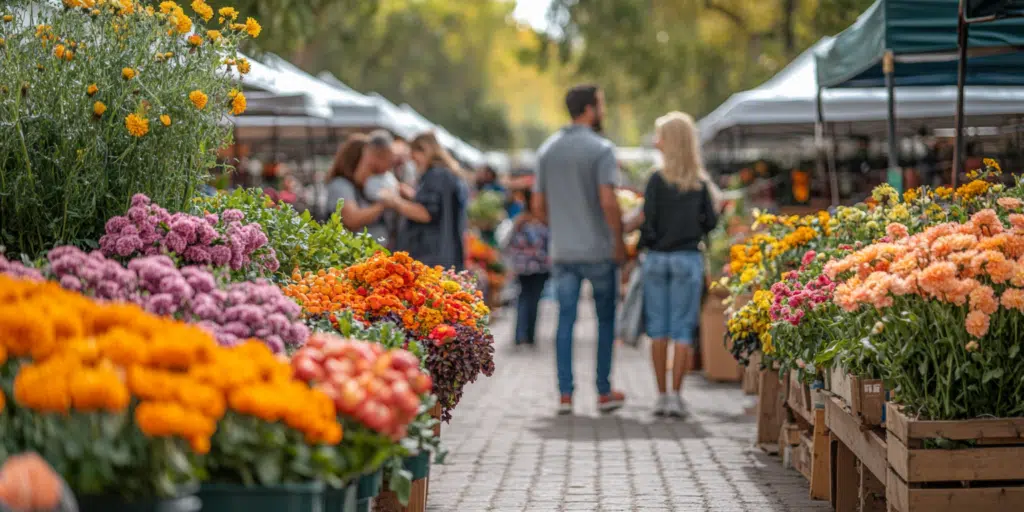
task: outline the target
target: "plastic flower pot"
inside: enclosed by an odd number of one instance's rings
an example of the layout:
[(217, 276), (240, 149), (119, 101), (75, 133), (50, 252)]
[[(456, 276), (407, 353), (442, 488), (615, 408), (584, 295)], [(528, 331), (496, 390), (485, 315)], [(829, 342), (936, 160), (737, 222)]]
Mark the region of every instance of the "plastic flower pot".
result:
[(363, 476), (358, 480), (356, 496), (356, 510), (359, 512), (368, 512), (370, 509), (370, 504), (371, 500), (380, 494), (383, 483), (383, 470), (378, 470), (376, 472)]
[(76, 496), (79, 512), (199, 512), (203, 507), (200, 499), (196, 496), (197, 486), (191, 486), (183, 489), (174, 497), (159, 499), (150, 499), (128, 500), (120, 496), (108, 496), (82, 495)]
[(421, 451), (418, 455), (407, 457), (403, 460), (404, 469), (412, 473), (412, 480), (419, 480), (428, 477), (430, 472), (431, 453), (427, 451)]
[(327, 487), (324, 492), (324, 512), (355, 512), (359, 510), (357, 497), (359, 485), (358, 481), (341, 488), (337, 488)]
[(224, 484), (204, 484), (200, 489), (199, 494), (204, 511), (228, 512), (324, 512), (324, 485), (321, 481), (308, 483), (248, 487), (242, 485)]

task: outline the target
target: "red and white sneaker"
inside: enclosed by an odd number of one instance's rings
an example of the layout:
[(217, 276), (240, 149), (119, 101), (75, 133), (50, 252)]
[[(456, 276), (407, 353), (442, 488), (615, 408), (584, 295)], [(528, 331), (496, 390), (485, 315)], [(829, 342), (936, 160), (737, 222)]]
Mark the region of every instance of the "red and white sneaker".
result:
[(567, 415), (573, 412), (572, 395), (561, 395), (557, 411), (558, 415)]
[(610, 393), (600, 396), (598, 402), (598, 408), (601, 413), (608, 413), (620, 409), (625, 404), (625, 395), (621, 392), (613, 390)]

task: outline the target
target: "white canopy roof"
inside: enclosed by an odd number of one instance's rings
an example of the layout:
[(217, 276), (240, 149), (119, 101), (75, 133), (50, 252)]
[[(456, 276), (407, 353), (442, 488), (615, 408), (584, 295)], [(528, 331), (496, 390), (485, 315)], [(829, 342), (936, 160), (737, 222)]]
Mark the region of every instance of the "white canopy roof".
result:
[[(815, 54), (831, 47), (833, 39), (827, 36), (803, 53), (775, 76), (757, 88), (732, 95), (728, 100), (697, 123), (702, 143), (708, 143), (724, 130), (741, 126), (744, 134), (749, 136), (791, 134), (813, 134), (813, 126), (817, 119), (817, 91)], [(857, 123), (861, 133), (883, 132), (887, 117), (887, 91), (882, 88), (824, 90), (822, 98), (824, 118), (827, 123)], [(956, 87), (908, 87), (895, 89), (896, 117), (902, 131), (915, 131), (923, 125), (933, 128), (952, 126), (956, 97)], [(973, 117), (972, 124), (997, 123), (1001, 118), (1024, 112), (1024, 87), (967, 87), (965, 95), (965, 114)], [(921, 122), (901, 123), (906, 120), (915, 120)]]

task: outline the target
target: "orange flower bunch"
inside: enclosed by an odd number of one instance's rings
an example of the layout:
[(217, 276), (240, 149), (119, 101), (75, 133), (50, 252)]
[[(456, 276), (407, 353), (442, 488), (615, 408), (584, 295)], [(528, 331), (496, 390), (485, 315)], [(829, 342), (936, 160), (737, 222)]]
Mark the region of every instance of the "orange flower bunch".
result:
[(914, 296), (970, 308), (965, 323), (966, 332), (979, 339), (989, 332), (991, 316), (1001, 308), (1024, 313), (1024, 214), (1009, 215), (1009, 226), (1005, 226), (994, 210), (986, 209), (975, 213), (968, 222), (941, 224), (909, 237), (906, 226), (891, 223), (886, 232), (894, 242), (876, 243), (826, 265), (825, 271), (832, 277), (852, 271), (853, 275), (835, 289), (834, 302), (847, 311), (855, 311), (859, 306), (869, 304), (879, 309), (891, 306), (897, 296)]
[(0, 364), (9, 356), (31, 360), (21, 367), (14, 381), (14, 397), (19, 405), (39, 412), (57, 413), (101, 411), (125, 412), (135, 398), (134, 418), (141, 431), (152, 437), (179, 437), (188, 441), (196, 453), (207, 453), (211, 438), (228, 405), (237, 412), (271, 421), (281, 421), (304, 434), (308, 443), (338, 444), (342, 434), (329, 397), (294, 380), (290, 363), (275, 356), (265, 344), (255, 339), (232, 348), (220, 347), (211, 335), (200, 328), (149, 314), (134, 305), (99, 305), (54, 283), (23, 282), (0, 274)]
[(478, 319), (488, 312), (479, 294), (466, 291), (459, 283), (445, 278), (442, 269), (429, 267), (401, 252), (390, 255), (381, 252), (360, 263), (351, 266), (344, 270), (330, 269), (302, 275), (297, 272), (292, 276), (294, 282), (284, 287), (284, 292), (302, 305), (306, 313), (312, 315), (335, 312), (344, 309), (351, 310), (360, 320), (371, 320), (393, 314), (401, 318), (406, 328), (426, 336), (438, 325), (446, 324), (476, 327)]

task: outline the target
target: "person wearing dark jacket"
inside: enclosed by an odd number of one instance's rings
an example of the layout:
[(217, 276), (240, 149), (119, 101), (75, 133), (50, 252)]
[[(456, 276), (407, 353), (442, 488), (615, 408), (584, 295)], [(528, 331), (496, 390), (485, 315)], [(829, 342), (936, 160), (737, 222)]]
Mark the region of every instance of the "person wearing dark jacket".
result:
[[(649, 178), (644, 195), (644, 210), (639, 247), (646, 250), (643, 264), (645, 329), (652, 340), (652, 357), (659, 397), (654, 411), (656, 415), (685, 416), (685, 409), (681, 395), (682, 383), (691, 363), (694, 332), (699, 320), (705, 265), (700, 243), (715, 226), (718, 220), (713, 185), (707, 181), (700, 154), (698, 134), (692, 118), (684, 113), (672, 112), (656, 120), (655, 144), (663, 156), (663, 167)], [(672, 395), (667, 392), (667, 365), (669, 340), (673, 345), (672, 371), (673, 375)]]
[(465, 265), (464, 236), (467, 221), (466, 210), (469, 194), (469, 188), (461, 174), (462, 170), (457, 162), (440, 144), (433, 133), (424, 133), (414, 138), (411, 143), (411, 157), (420, 173), (417, 182), (417, 187), (410, 197), (403, 198), (385, 197), (404, 219), (398, 236), (396, 250), (408, 252), (410, 256), (428, 265), (463, 270)]

